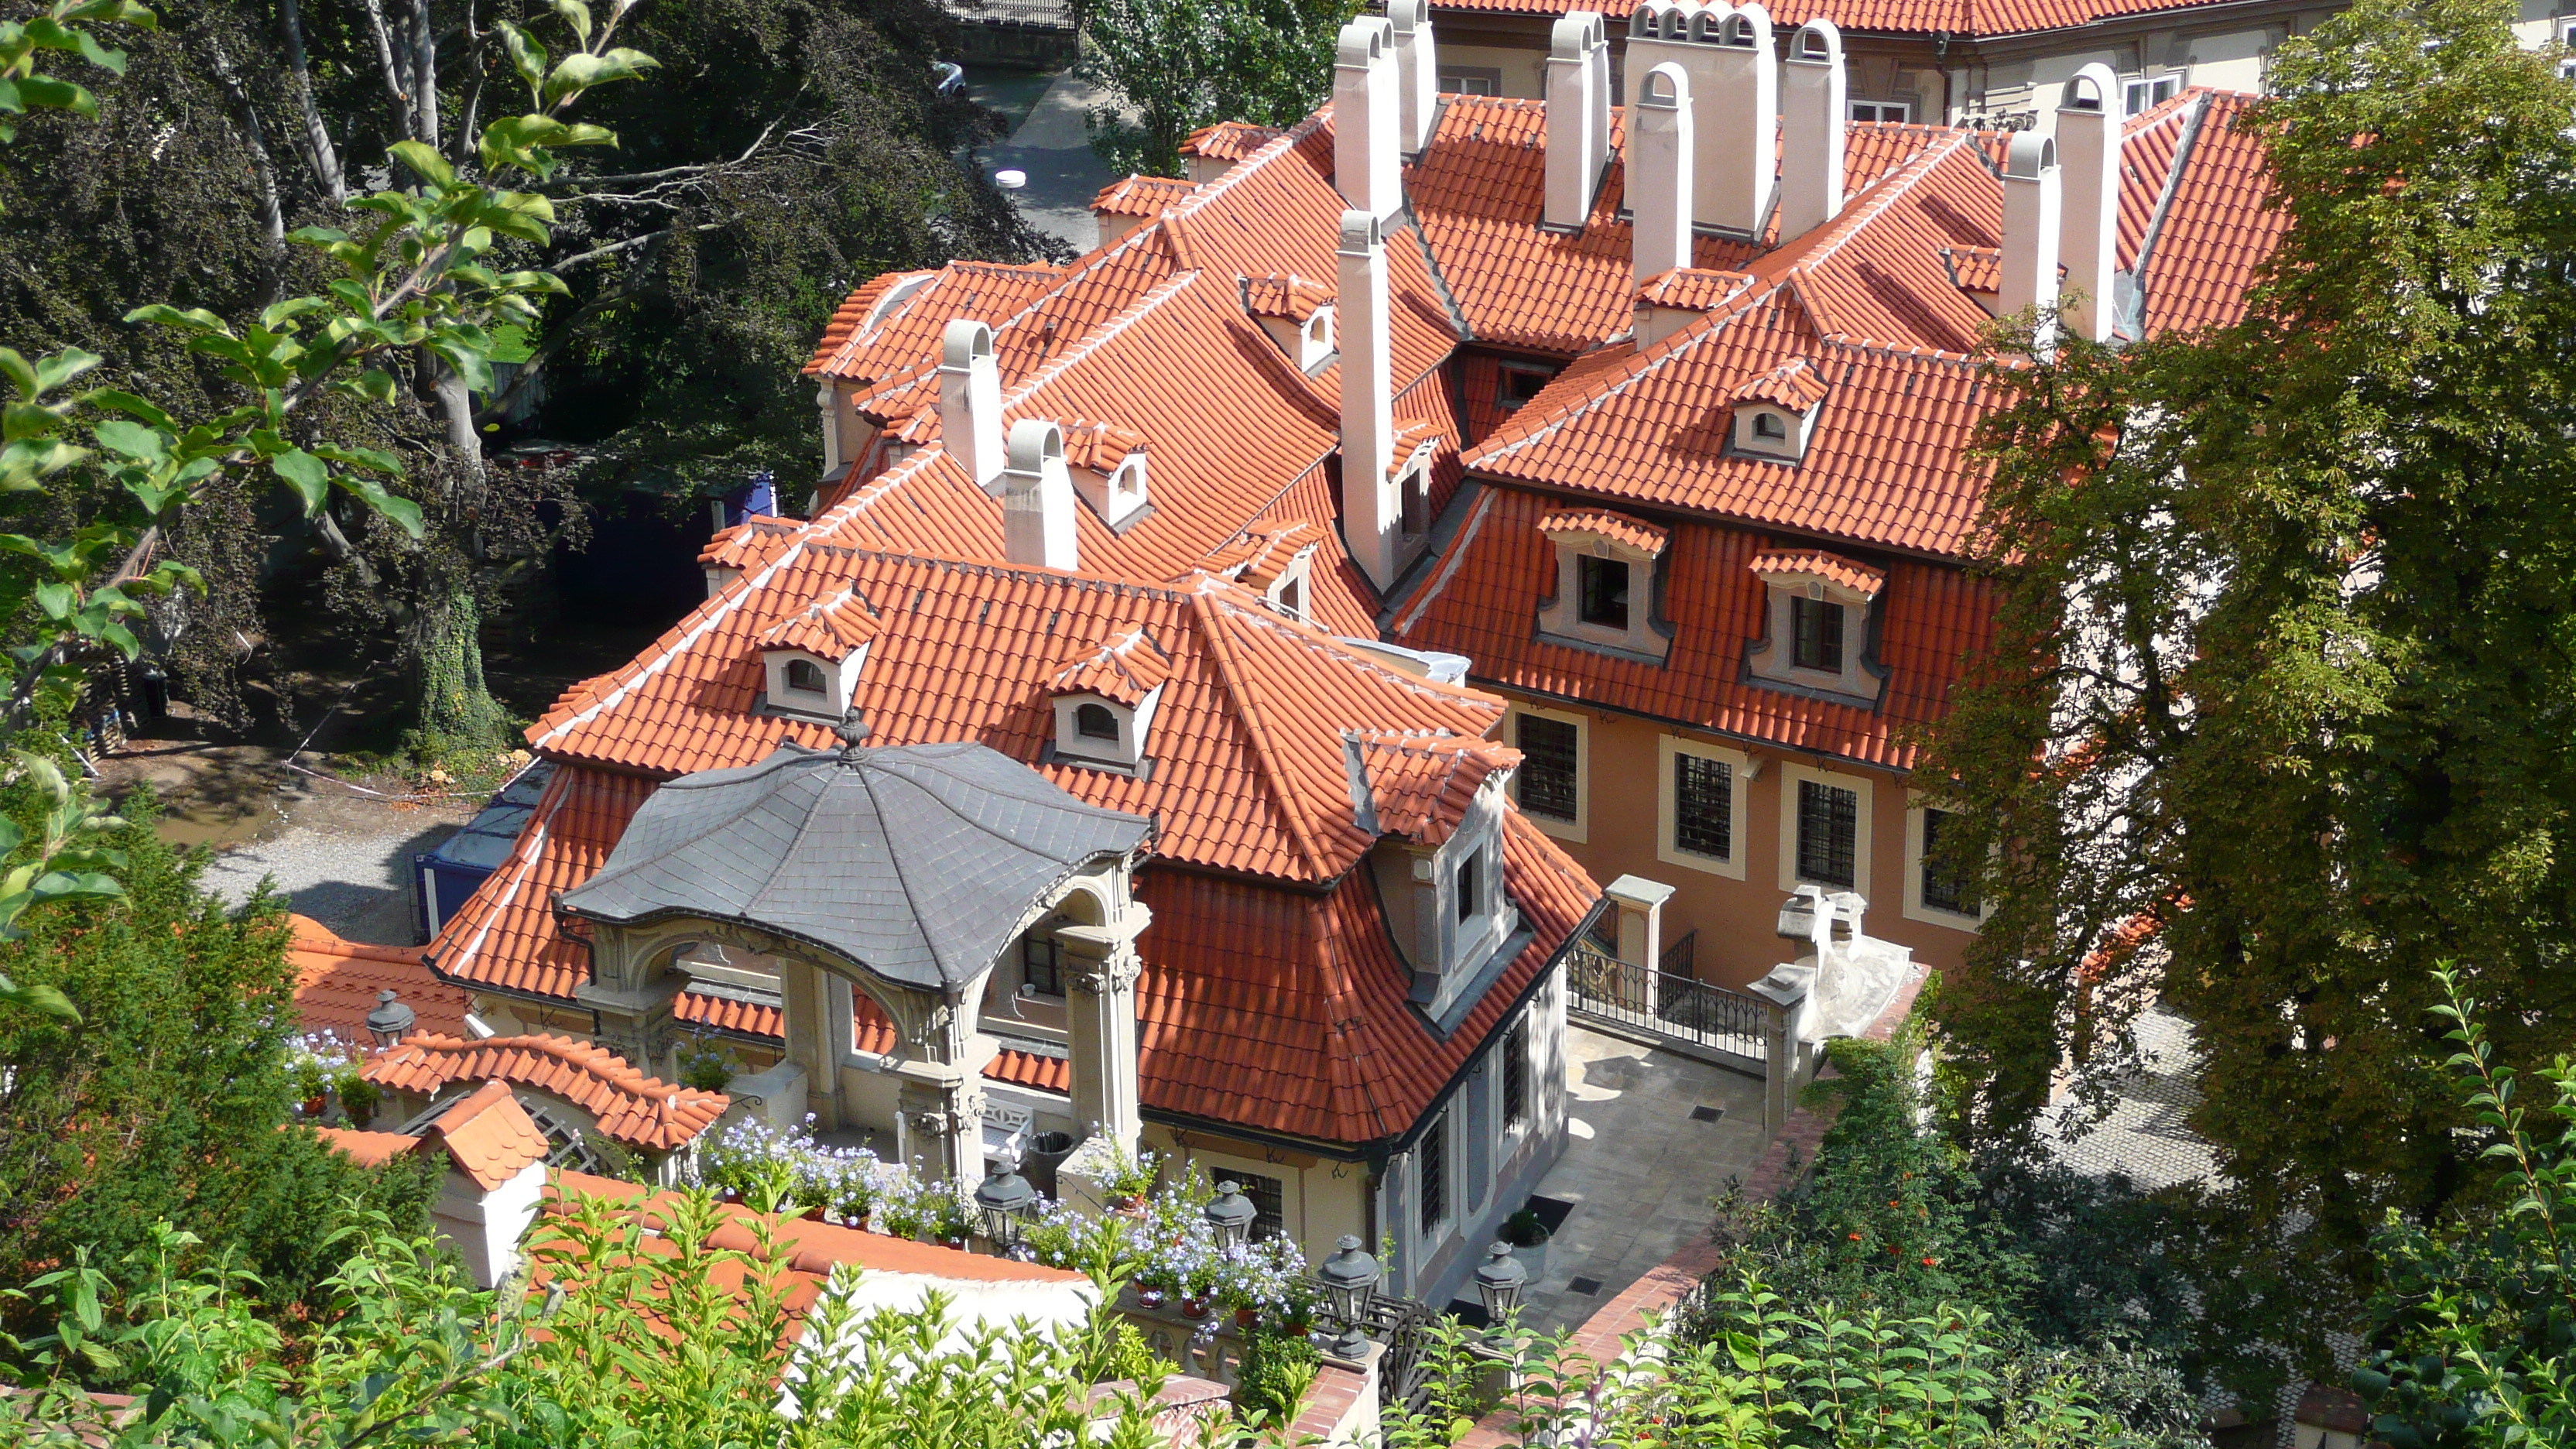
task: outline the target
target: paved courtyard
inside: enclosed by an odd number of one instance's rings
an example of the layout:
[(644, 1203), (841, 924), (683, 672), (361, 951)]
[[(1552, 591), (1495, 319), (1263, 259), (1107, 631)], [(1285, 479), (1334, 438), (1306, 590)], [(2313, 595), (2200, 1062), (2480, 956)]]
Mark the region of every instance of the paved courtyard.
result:
[[(1545, 1261), (1526, 1294), (1525, 1323), (1547, 1330), (1579, 1324), (1631, 1283), (1709, 1229), (1712, 1204), (1734, 1180), (1748, 1177), (1768, 1142), (1762, 1124), (1762, 1083), (1748, 1076), (1573, 1025), (1568, 1030), (1570, 1139), (1566, 1154), (1542, 1182), (1538, 1195), (1574, 1205), (1548, 1246)], [(1715, 1121), (1695, 1119), (1693, 1109), (1715, 1109)]]

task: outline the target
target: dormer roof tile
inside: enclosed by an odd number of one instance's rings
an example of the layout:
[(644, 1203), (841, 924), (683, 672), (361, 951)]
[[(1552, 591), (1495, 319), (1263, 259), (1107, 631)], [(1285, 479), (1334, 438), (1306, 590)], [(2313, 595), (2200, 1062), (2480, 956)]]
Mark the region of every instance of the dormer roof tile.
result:
[(1759, 576), (1803, 576), (1823, 579), (1868, 598), (1874, 598), (1884, 589), (1887, 576), (1884, 570), (1817, 549), (1765, 549), (1752, 557), (1748, 567)]

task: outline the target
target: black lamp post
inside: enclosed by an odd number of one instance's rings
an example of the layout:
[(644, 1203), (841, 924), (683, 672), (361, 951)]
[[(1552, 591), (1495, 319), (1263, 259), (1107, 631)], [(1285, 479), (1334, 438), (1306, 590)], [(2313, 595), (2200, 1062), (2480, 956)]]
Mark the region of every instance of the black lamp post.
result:
[(1486, 1259), (1474, 1272), (1475, 1285), (1490, 1323), (1499, 1325), (1519, 1306), (1527, 1279), (1527, 1270), (1513, 1255), (1508, 1244), (1497, 1241), (1489, 1245)]
[(1006, 1252), (1017, 1243), (1022, 1221), (1038, 1202), (1040, 1194), (1012, 1165), (982, 1179), (975, 1188), (974, 1197), (983, 1217), (986, 1236), (999, 1249)]
[(1361, 1238), (1348, 1234), (1337, 1240), (1337, 1250), (1318, 1269), (1329, 1308), (1344, 1324), (1344, 1331), (1331, 1350), (1343, 1359), (1356, 1359), (1366, 1352), (1367, 1340), (1361, 1326), (1382, 1273), (1376, 1260), (1363, 1250)]
[(1205, 1218), (1217, 1236), (1221, 1248), (1238, 1248), (1247, 1242), (1250, 1230), (1257, 1217), (1257, 1209), (1253, 1202), (1241, 1192), (1239, 1183), (1229, 1180), (1217, 1184), (1217, 1195), (1203, 1210)]
[(389, 988), (380, 992), (377, 1006), (368, 1013), (365, 1019), (366, 1028), (378, 1046), (388, 1048), (398, 1045), (416, 1022), (416, 1011), (398, 999), (397, 993)]

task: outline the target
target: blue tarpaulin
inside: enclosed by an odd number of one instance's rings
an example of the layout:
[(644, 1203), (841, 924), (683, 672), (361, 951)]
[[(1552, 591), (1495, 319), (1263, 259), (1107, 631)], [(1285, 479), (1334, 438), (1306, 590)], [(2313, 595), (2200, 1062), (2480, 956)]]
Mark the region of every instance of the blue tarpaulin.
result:
[(545, 787), (554, 766), (540, 760), (519, 774), (461, 829), (433, 851), (413, 856), (419, 880), (417, 921), (424, 941), (433, 938), (441, 925), (462, 906), (475, 889), (507, 859)]

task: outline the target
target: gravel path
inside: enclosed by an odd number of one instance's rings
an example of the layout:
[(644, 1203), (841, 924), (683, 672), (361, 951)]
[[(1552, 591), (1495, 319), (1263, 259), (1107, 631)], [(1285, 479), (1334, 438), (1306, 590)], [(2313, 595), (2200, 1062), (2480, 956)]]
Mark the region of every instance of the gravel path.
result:
[(203, 878), (205, 885), (236, 905), (248, 900), (264, 877), (271, 878), (295, 911), (310, 917), (346, 938), (380, 944), (422, 944), (416, 923), (414, 854), (429, 852), (456, 830), (454, 820), (418, 819), (407, 823), (387, 814), (388, 830), (360, 832), (291, 825), (272, 839), (238, 846), (215, 855)]

